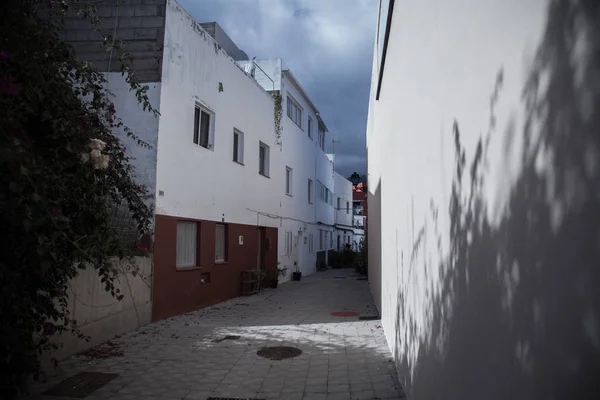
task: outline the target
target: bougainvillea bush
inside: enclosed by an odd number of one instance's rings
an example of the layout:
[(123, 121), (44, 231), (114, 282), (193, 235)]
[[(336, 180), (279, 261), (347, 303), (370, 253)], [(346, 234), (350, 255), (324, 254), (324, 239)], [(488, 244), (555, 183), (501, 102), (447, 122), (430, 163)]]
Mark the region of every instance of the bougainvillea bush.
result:
[[(4, 0), (0, 22), (0, 241), (2, 248), (0, 255), (0, 379), (3, 398), (13, 398), (26, 389), (28, 380), (39, 373), (39, 356), (53, 346), (49, 339), (57, 333), (68, 332), (81, 336), (67, 309), (68, 283), (83, 268), (94, 267), (107, 290), (120, 300), (123, 296), (112, 286), (119, 273), (110, 261), (130, 256), (136, 247), (123, 245), (116, 228), (109, 223), (111, 210), (116, 207), (127, 207), (140, 235), (150, 230), (152, 213), (144, 201), (149, 194), (135, 182), (133, 169), (122, 142), (111, 132), (118, 129), (145, 146), (132, 131), (123, 126), (107, 93), (104, 75), (92, 66), (77, 59), (72, 49), (61, 40), (55, 20), (39, 16), (49, 11), (58, 14), (78, 5), (72, 1)], [(145, 95), (146, 88), (136, 84), (133, 75), (127, 79), (144, 109), (154, 112)], [(93, 8), (79, 14), (93, 25)], [(117, 43), (107, 36), (105, 41), (117, 55)], [(123, 63), (123, 73), (128, 74), (127, 64)]]

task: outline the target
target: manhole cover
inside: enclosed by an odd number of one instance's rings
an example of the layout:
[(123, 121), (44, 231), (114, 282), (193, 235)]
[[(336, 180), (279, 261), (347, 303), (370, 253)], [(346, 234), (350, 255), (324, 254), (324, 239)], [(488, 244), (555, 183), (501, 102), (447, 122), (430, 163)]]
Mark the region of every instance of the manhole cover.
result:
[(355, 312), (332, 312), (331, 314), (332, 316), (345, 317), (354, 317), (359, 316), (359, 313)]
[(361, 316), (360, 315), (359, 320), (379, 320), (381, 319), (379, 315), (374, 315), (376, 316)]
[(62, 381), (53, 387), (42, 393), (43, 395), (80, 398), (84, 398), (117, 377), (120, 374), (112, 373), (84, 372), (80, 372), (72, 377)]
[(279, 346), (274, 347), (265, 347), (257, 351), (257, 355), (266, 358), (273, 360), (279, 360), (296, 357), (302, 354), (302, 350), (293, 347)]
[(218, 339), (215, 339), (211, 342), (218, 343), (228, 340), (238, 340), (242, 337), (241, 336), (233, 335), (228, 335)]

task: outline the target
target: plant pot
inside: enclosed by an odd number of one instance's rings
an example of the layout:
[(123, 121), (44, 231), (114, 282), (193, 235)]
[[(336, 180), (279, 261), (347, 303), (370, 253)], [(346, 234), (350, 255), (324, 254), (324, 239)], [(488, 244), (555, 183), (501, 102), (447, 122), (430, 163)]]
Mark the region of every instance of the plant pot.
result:
[(300, 281), (302, 276), (302, 272), (293, 272), (292, 276), (292, 280), (295, 281)]
[(271, 281), (270, 286), (271, 288), (276, 289), (278, 286), (278, 280), (276, 279)]

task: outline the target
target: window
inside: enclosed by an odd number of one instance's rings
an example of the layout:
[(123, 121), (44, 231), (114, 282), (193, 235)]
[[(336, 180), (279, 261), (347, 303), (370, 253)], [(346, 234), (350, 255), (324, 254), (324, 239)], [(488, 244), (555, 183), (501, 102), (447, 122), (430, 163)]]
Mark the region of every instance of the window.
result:
[(337, 198), (337, 210), (340, 210), (341, 208), (341, 199), (339, 198)]
[(214, 114), (197, 104), (195, 108), (194, 121), (194, 133), (193, 142), (203, 147), (208, 149), (212, 149), (212, 134), (214, 127)]
[(347, 238), (347, 243), (350, 244), (350, 235), (348, 235)]
[(309, 179), (308, 180), (308, 203), (312, 203), (313, 193), (312, 195), (313, 189), (313, 181)]
[(317, 181), (317, 189), (319, 197), (320, 200), (331, 205), (333, 205), (333, 193), (326, 187), (321, 182)]
[(332, 249), (334, 246), (334, 235), (332, 231), (329, 235), (330, 239), (330, 244), (329, 248)]
[(313, 137), (312, 129), (313, 123), (313, 121), (311, 117), (309, 115), (308, 120), (308, 129), (307, 127), (308, 132), (308, 136), (311, 140)]
[(292, 194), (292, 168), (288, 167), (286, 167), (286, 194), (291, 196)]
[(293, 100), (288, 94), (287, 101), (287, 114), (290, 119), (299, 127), (302, 128), (302, 109), (295, 100)]
[(346, 211), (348, 215), (349, 213), (349, 203), (347, 200), (346, 205)]
[(292, 254), (293, 245), (292, 242), (293, 235), (292, 237), (292, 232), (286, 232), (285, 235), (285, 254), (288, 255)]
[(318, 141), (319, 139), (319, 145), (324, 151), (325, 149), (325, 132), (320, 127), (318, 132), (319, 136)]
[(309, 235), (308, 241), (309, 253), (313, 253), (314, 251), (313, 235), (311, 232)]
[(244, 165), (244, 134), (240, 131), (234, 128), (233, 133), (233, 161), (237, 162)]
[(264, 176), (269, 177), (269, 146), (261, 142), (259, 142), (259, 174), (263, 175)]
[(226, 225), (220, 224), (216, 224), (215, 250), (215, 262), (223, 262), (227, 261), (227, 244)]
[(176, 267), (183, 268), (195, 267), (197, 258), (197, 223), (190, 221), (177, 221), (176, 244)]

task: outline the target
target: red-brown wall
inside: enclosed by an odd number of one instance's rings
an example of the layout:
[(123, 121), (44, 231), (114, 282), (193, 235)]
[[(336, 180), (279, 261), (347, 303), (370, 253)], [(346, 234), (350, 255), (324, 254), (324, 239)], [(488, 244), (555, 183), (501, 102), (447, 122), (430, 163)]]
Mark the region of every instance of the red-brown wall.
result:
[[(258, 250), (258, 226), (227, 223), (227, 261), (223, 263), (215, 263), (215, 232), (217, 222), (198, 220), (160, 215), (156, 215), (155, 224), (153, 297), (152, 319), (155, 321), (188, 312), (236, 297), (241, 295), (241, 272), (250, 269), (256, 269)], [(198, 233), (199, 250), (197, 268), (176, 269), (176, 237), (178, 220), (195, 221), (199, 223)], [(262, 243), (264, 254), (264, 264), (261, 269), (277, 267), (277, 228), (263, 228), (265, 233)], [(205, 278), (210, 275), (210, 283), (201, 283), (201, 278)], [(243, 236), (243, 245), (239, 245), (239, 236)]]

